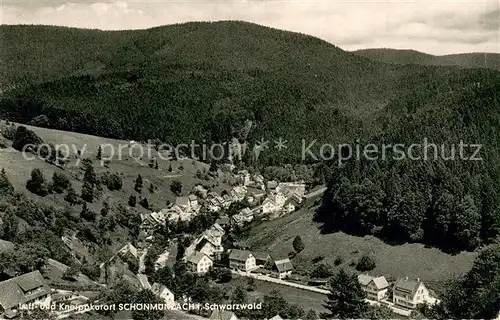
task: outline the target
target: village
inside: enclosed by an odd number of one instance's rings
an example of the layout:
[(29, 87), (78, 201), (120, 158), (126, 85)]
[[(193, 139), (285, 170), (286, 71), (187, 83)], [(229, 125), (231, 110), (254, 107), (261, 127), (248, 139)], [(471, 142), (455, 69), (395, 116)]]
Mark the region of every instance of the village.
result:
[[(149, 290), (163, 301), (167, 307), (173, 308), (180, 303), (189, 302), (189, 297), (176, 297), (172, 291), (164, 285), (156, 282), (151, 284), (145, 272), (144, 260), (154, 240), (154, 231), (168, 223), (189, 222), (202, 212), (216, 213), (228, 208), (234, 203), (244, 203), (245, 207), (231, 216), (221, 215), (211, 227), (198, 234), (184, 252), (182, 259), (193, 273), (202, 276), (216, 269), (225, 269), (236, 275), (324, 294), (329, 294), (327, 279), (312, 279), (294, 274), (294, 267), (290, 257), (286, 255), (275, 257), (266, 252), (255, 252), (243, 246), (238, 246), (227, 248), (223, 247), (223, 238), (225, 234), (235, 229), (241, 228), (257, 219), (263, 221), (277, 219), (298, 209), (307, 197), (305, 184), (301, 181), (291, 182), (265, 181), (261, 174), (252, 175), (245, 170), (236, 172), (235, 177), (239, 181), (230, 191), (219, 194), (198, 185), (186, 196), (179, 196), (170, 207), (146, 214), (141, 215), (141, 240), (135, 246), (130, 243), (125, 244), (108, 262), (100, 263), (101, 274), (100, 281), (102, 286), (114, 282), (119, 276), (138, 287)], [(55, 301), (63, 300), (77, 305), (89, 303), (90, 298), (59, 289), (49, 289), (39, 270), (0, 282), (0, 302), (3, 317), (11, 319), (17, 317), (18, 306), (26, 304), (48, 307)], [(397, 314), (408, 316), (420, 303), (434, 304), (439, 302), (429, 291), (420, 279), (400, 278), (390, 284), (384, 276), (375, 277), (365, 274), (359, 274), (358, 279), (362, 289), (366, 292), (368, 303), (377, 305), (384, 304), (390, 307)], [(154, 265), (155, 271), (172, 264), (176, 257), (172, 249), (176, 246), (171, 244), (158, 256)], [(218, 319), (223, 315), (225, 319), (238, 319), (233, 312), (226, 310), (214, 310), (211, 319)], [(57, 311), (58, 318), (66, 318), (72, 314), (87, 312), (76, 308)], [(70, 239), (63, 237), (69, 248), (74, 250), (74, 244)], [(320, 194), (324, 189), (309, 191), (309, 195)], [(278, 314), (273, 320), (281, 319)]]

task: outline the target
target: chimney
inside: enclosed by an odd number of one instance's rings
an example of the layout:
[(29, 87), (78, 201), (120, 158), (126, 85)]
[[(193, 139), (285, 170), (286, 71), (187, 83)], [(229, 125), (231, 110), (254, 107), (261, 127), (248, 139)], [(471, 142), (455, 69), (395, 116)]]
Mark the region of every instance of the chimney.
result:
[(417, 278), (417, 282), (420, 282), (420, 280), (421, 279)]

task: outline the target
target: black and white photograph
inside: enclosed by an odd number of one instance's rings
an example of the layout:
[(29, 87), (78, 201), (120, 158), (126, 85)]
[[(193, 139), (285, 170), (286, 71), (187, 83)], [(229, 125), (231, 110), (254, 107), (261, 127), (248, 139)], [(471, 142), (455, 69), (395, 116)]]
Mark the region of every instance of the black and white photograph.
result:
[(0, 320), (168, 320), (477, 319), (500, 320), (500, 1), (493, 0), (0, 0)]

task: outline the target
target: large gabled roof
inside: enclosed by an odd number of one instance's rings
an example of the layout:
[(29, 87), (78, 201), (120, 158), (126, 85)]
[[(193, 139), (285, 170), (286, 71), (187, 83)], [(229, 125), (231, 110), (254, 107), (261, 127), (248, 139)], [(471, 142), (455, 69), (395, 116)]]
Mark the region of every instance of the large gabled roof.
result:
[(251, 256), (253, 256), (251, 252), (249, 251), (237, 249), (231, 249), (229, 257), (230, 260), (245, 261)]
[(293, 270), (293, 266), (291, 262), (287, 257), (286, 259), (278, 260), (275, 261), (275, 265), (279, 272), (285, 272)]
[(396, 282), (394, 286), (394, 290), (397, 290), (410, 293), (413, 297), (416, 293), (418, 288), (422, 282), (418, 280), (410, 280), (402, 278), (401, 278), (396, 281)]
[(200, 252), (195, 252), (195, 253), (191, 255), (188, 259), (188, 263), (189, 262), (193, 263), (197, 265), (204, 257), (206, 257), (210, 259), (208, 256)]
[(40, 295), (50, 293), (50, 289), (46, 286), (43, 278), (40, 272), (38, 270), (1, 282), (0, 283), (0, 305), (6, 310), (10, 309), (19, 305), (26, 302), (26, 294), (30, 291), (38, 288), (42, 288), (46, 290), (39, 291)]

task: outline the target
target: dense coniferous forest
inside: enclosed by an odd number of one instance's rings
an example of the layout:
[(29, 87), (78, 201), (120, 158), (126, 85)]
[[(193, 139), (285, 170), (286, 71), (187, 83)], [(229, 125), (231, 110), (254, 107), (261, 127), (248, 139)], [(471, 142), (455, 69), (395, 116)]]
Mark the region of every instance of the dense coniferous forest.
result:
[(334, 143), (421, 143), (424, 138), (435, 144), (482, 144), (481, 161), (443, 160), (413, 161), (350, 161), (338, 167), (336, 158), (326, 162), (324, 173), (331, 174), (328, 191), (316, 218), (324, 223), (324, 231), (341, 230), (357, 234), (374, 234), (390, 241), (421, 241), (450, 250), (473, 249), (496, 238), (500, 229), (499, 177), (500, 150), (498, 135), (500, 128), (499, 98), (500, 88), (500, 72), (488, 69), (384, 64), (349, 53), (317, 38), (241, 22), (219, 22), (215, 23), (191, 23), (134, 31), (104, 31), (38, 26), (0, 26), (0, 57), (10, 67), (2, 68), (0, 115), (4, 118), (25, 123), (110, 137), (141, 140), (156, 139), (170, 143), (209, 142), (226, 141), (237, 134), (247, 120), (252, 120), (253, 126), (247, 139), (251, 143), (261, 138), (274, 139), (281, 137), (289, 141), (290, 147), (279, 155), (268, 151), (260, 160), (269, 166), (301, 161), (301, 140)]
[(353, 51), (354, 54), (374, 60), (387, 63), (405, 64), (434, 65), (442, 66), (446, 65), (453, 66), (459, 66), (467, 68), (488, 68), (500, 70), (500, 54), (496, 53), (485, 53), (477, 52), (473, 53), (455, 54), (443, 55), (439, 56), (428, 54), (413, 50), (403, 50), (384, 48), (380, 48), (378, 49), (364, 49)]

